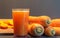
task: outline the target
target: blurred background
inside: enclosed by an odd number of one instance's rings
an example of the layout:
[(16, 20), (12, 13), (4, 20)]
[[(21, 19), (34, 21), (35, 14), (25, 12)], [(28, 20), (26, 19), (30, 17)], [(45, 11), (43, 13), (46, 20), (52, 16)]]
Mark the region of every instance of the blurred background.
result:
[(12, 8), (30, 8), (30, 15), (37, 15), (35, 16), (43, 15), (47, 15), (51, 17), (52, 18), (60, 18), (60, 0), (0, 0), (0, 18), (12, 18), (12, 11), (11, 13)]

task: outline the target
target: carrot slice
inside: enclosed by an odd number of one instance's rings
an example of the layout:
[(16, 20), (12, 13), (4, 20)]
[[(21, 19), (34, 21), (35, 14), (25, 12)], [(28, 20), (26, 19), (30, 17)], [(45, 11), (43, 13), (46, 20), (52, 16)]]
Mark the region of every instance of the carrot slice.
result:
[(13, 26), (13, 20), (11, 19), (9, 20), (4, 21), (4, 23), (8, 24), (9, 26)]
[(3, 23), (0, 24), (0, 29), (7, 29), (8, 27), (8, 25)]

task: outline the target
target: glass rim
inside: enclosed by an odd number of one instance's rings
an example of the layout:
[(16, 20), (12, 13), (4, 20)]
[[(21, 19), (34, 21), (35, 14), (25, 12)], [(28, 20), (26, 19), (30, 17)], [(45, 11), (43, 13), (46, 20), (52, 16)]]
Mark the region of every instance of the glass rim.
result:
[(29, 12), (31, 10), (28, 8), (13, 8), (12, 11), (17, 11), (18, 12), (22, 11)]

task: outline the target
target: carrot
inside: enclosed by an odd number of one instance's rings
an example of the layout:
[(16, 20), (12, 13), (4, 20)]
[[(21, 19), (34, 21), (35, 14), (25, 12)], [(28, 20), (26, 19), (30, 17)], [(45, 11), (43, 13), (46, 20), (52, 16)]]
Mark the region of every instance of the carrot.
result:
[(49, 25), (53, 27), (60, 27), (60, 19), (53, 19)]
[(59, 36), (60, 34), (60, 27), (53, 27), (56, 33), (55, 35)]
[(39, 18), (36, 16), (29, 16), (29, 23), (38, 23), (39, 22)]
[(45, 28), (45, 32), (44, 32), (46, 36), (54, 36), (55, 35), (55, 31), (53, 27), (49, 26), (50, 27)]
[(46, 27), (50, 24), (51, 18), (48, 16), (29, 16), (29, 23), (38, 23), (44, 26), (45, 27)]
[(33, 23), (29, 25), (28, 31), (30, 35), (35, 36), (39, 36), (43, 35), (44, 31), (44, 30), (43, 26), (37, 23)]
[(40, 16), (40, 19), (42, 23), (39, 24), (41, 24), (45, 27), (48, 27), (51, 21), (51, 18), (48, 16)]

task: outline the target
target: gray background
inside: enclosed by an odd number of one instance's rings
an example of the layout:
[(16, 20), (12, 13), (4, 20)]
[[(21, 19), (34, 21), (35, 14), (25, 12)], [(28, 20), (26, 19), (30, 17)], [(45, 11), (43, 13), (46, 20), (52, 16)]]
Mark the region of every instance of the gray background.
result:
[(52, 18), (60, 18), (60, 0), (0, 0), (0, 18), (12, 18), (11, 9), (14, 8), (30, 8), (30, 12), (31, 10), (30, 15), (47, 15), (51, 17)]

